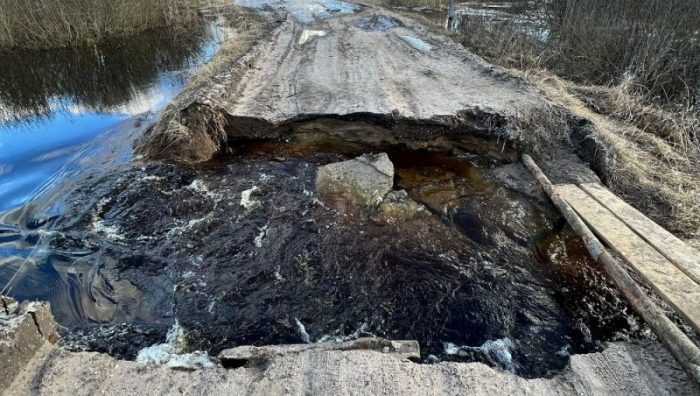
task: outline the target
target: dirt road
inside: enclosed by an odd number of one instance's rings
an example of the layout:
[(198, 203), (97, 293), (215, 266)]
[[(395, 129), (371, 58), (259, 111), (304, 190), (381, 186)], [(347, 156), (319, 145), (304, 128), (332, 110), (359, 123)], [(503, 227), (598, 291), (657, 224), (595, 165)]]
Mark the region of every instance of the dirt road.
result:
[[(321, 118), (342, 118), (356, 120), (383, 118), (385, 124), (392, 124), (390, 134), (404, 140), (428, 140), (451, 133), (487, 132), (491, 137), (502, 136), (514, 141), (518, 122), (544, 113), (551, 114), (552, 103), (529, 85), (482, 60), (445, 36), (431, 31), (423, 25), (394, 11), (368, 3), (352, 3), (336, 1), (303, 1), (239, 0), (239, 4), (257, 9), (278, 23), (266, 38), (233, 67), (227, 66), (193, 97), (182, 100), (172, 117), (166, 116), (157, 130), (166, 130), (165, 134), (153, 133), (144, 145), (147, 157), (174, 158), (188, 162), (200, 162), (210, 158), (233, 138), (260, 138), (279, 137), (281, 126)], [(202, 142), (201, 123), (191, 121), (196, 117), (215, 121), (219, 127), (209, 131), (211, 142)], [(416, 128), (396, 127), (397, 121), (452, 129), (429, 133)], [(183, 139), (183, 130), (189, 130), (189, 137)]]
[[(309, 17), (313, 12), (298, 12), (293, 0), (286, 21), (260, 56), (253, 69), (245, 75), (236, 92), (225, 95), (219, 104), (232, 116), (260, 118), (275, 123), (305, 115), (366, 113), (381, 114), (397, 113), (404, 117), (427, 120), (439, 116), (453, 116), (470, 109), (479, 109), (506, 116), (530, 110), (542, 100), (534, 91), (511, 78), (505, 77), (489, 65), (445, 37), (430, 33), (426, 28), (387, 9), (367, 6), (358, 6), (335, 13), (327, 11), (333, 17)], [(309, 10), (319, 10), (325, 2), (305, 2)]]

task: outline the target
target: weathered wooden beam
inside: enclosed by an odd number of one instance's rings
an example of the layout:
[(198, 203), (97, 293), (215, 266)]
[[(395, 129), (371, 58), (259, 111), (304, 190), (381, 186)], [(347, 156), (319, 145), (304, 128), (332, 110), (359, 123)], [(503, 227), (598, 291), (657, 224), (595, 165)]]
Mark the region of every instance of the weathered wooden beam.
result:
[(641, 288), (627, 272), (623, 266), (612, 256), (565, 200), (557, 193), (549, 180), (528, 154), (524, 154), (522, 160), (525, 165), (535, 177), (543, 189), (566, 219), (572, 228), (582, 239), (589, 253), (603, 268), (613, 280), (632, 307), (646, 322), (678, 362), (695, 382), (700, 383), (700, 350), (663, 312), (654, 302), (649, 299)]
[(690, 277), (698, 284), (700, 284), (700, 252), (688, 245), (618, 197), (598, 183), (584, 183), (579, 187), (615, 215), (621, 221), (634, 231), (650, 245)]
[(554, 190), (563, 198), (584, 221), (587, 225), (606, 245), (610, 249), (616, 252), (620, 258), (629, 264), (629, 268), (638, 273), (666, 303), (670, 305), (674, 310), (700, 334), (700, 286), (617, 217), (608, 209), (576, 185), (572, 184), (554, 185)]

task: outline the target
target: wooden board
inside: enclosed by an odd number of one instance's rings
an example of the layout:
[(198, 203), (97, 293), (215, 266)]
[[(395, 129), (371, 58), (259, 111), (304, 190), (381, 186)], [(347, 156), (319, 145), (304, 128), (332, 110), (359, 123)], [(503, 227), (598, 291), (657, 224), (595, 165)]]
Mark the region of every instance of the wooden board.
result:
[(616, 196), (605, 187), (597, 183), (581, 184), (580, 188), (586, 192), (623, 222), (697, 283), (700, 284), (700, 253), (648, 218), (640, 212)]
[(632, 268), (650, 284), (657, 294), (670, 305), (700, 334), (700, 286), (665, 257), (621, 221), (607, 209), (581, 189), (574, 185), (559, 185), (554, 188), (599, 236), (629, 264)]

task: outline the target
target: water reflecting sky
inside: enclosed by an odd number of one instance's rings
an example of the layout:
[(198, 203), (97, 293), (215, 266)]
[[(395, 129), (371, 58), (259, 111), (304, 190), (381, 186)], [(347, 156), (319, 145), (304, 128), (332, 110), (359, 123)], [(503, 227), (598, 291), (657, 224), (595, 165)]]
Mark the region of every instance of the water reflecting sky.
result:
[(214, 24), (183, 36), (164, 31), (152, 31), (134, 37), (111, 40), (96, 46), (51, 50), (19, 50), (0, 54), (0, 212), (26, 203), (41, 187), (57, 182), (55, 175), (83, 150), (88, 142), (101, 131), (137, 115), (162, 108), (181, 90), (188, 72), (212, 56), (222, 38), (222, 31)]

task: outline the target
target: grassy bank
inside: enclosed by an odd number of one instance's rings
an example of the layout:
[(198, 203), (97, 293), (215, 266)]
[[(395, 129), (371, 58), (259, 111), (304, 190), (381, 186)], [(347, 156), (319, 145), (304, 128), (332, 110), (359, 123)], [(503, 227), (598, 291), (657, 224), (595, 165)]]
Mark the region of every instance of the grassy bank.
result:
[(163, 27), (186, 27), (197, 18), (196, 2), (184, 0), (0, 0), (0, 49), (21, 48), (46, 48), (95, 43), (109, 37), (130, 35), (154, 28)]
[(236, 40), (227, 40), (212, 59), (192, 77), (183, 91), (165, 108), (158, 121), (135, 145), (135, 149), (138, 154), (150, 159), (161, 159), (187, 163), (195, 163), (209, 158), (220, 149), (226, 138), (225, 131), (226, 122), (220, 111), (211, 103), (215, 103), (221, 93), (234, 91), (243, 75), (253, 62), (262, 47), (256, 45), (275, 27), (253, 10), (232, 6), (225, 13), (226, 19), (232, 28), (236, 29)]

